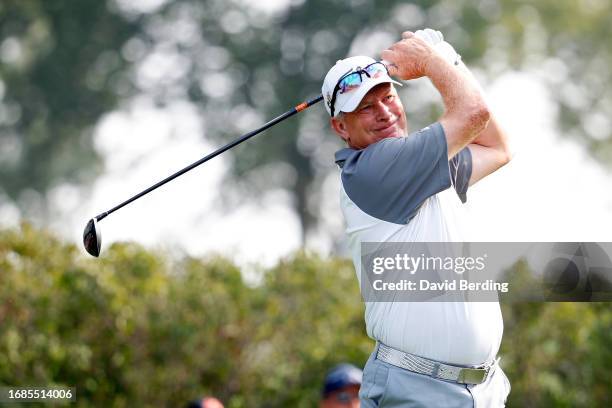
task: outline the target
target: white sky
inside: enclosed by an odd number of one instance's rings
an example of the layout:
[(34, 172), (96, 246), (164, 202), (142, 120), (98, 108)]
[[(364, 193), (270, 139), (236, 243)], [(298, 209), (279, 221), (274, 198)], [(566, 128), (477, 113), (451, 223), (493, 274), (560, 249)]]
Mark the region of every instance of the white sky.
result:
[(553, 128), (555, 114), (551, 100), (545, 88), (532, 77), (525, 74), (511, 73), (502, 77), (487, 90), (494, 111), (510, 135), (515, 156), (509, 165), (473, 186), (468, 208), (476, 225), (473, 241), (525, 241), (529, 242), (596, 241), (610, 241), (612, 221), (612, 175), (600, 165), (575, 141), (559, 137)]
[[(553, 128), (555, 112), (546, 88), (528, 74), (510, 73), (501, 77), (486, 89), (493, 110), (510, 134), (515, 157), (509, 165), (475, 185), (468, 194), (467, 208), (471, 227), (469, 240), (477, 241), (610, 241), (612, 221), (612, 175), (595, 162), (577, 142), (557, 137)], [(103, 233), (103, 251), (112, 241), (133, 240), (148, 246), (183, 250), (192, 255), (203, 255), (214, 251), (230, 257), (241, 264), (257, 263), (268, 266), (300, 247), (300, 228), (298, 217), (291, 208), (289, 193), (281, 191), (269, 192), (260, 205), (247, 203), (229, 215), (213, 208), (218, 201), (222, 175), (227, 169), (227, 162), (220, 156), (113, 214), (100, 223)], [(58, 204), (52, 228), (81, 246), (83, 228), (90, 217), (110, 208), (188, 164), (197, 160), (216, 148), (204, 141), (205, 128), (194, 107), (187, 102), (175, 102), (160, 110), (144, 99), (136, 99), (129, 110), (109, 114), (97, 125), (96, 146), (105, 157), (107, 170), (95, 183), (91, 196), (83, 197), (74, 188), (60, 187), (54, 193)], [(341, 216), (338, 204), (338, 178), (332, 174), (325, 186), (325, 214), (338, 227)], [(19, 214), (14, 208), (5, 207), (0, 213), (0, 224), (15, 224)], [(324, 254), (331, 252), (331, 241), (328, 236), (322, 235), (311, 245)], [(266, 143), (256, 138), (245, 143)]]

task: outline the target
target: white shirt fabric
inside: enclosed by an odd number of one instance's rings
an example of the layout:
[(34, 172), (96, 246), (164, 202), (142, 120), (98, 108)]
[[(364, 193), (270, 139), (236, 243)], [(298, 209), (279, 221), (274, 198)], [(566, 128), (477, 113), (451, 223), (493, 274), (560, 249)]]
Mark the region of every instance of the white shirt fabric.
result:
[[(499, 349), (503, 331), (503, 322), (498, 302), (431, 302), (365, 302), (365, 319), (368, 336), (393, 348), (450, 364), (463, 365), (479, 365), (494, 359)], [(449, 188), (451, 175), (449, 167), (447, 188), (403, 210), (402, 214), (411, 214), (408, 222), (390, 222), (366, 213), (350, 198), (345, 187), (354, 182), (358, 186), (350, 185), (354, 197), (360, 197), (354, 191), (365, 183), (342, 176), (340, 196), (340, 203), (346, 224), (346, 233), (357, 276), (361, 283), (361, 242), (458, 242), (462, 240), (461, 229), (461, 219), (458, 213), (460, 201), (454, 190)], [(446, 143), (441, 125), (435, 124), (403, 139), (418, 137), (428, 142), (420, 144), (416, 141), (402, 139), (401, 143), (410, 143), (414, 145), (403, 161), (410, 156), (427, 157), (430, 153), (420, 146), (428, 146), (432, 143), (438, 143), (438, 160), (446, 161)], [(372, 166), (372, 157), (384, 154), (375, 151), (369, 159), (354, 159), (350, 166), (360, 166), (359, 160), (364, 162), (363, 166)], [(390, 150), (389, 146), (400, 141), (386, 142), (385, 149)], [(360, 199), (366, 208), (368, 199)], [(391, 178), (387, 173), (382, 180)], [(371, 151), (382, 148), (376, 145)], [(471, 174), (471, 157), (468, 168)], [(377, 191), (368, 191), (371, 196)]]

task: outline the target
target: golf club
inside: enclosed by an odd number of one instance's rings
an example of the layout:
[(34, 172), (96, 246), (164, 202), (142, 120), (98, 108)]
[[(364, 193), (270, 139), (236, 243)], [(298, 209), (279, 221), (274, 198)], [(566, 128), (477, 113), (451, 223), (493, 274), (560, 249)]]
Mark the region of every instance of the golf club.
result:
[(301, 103), (290, 110), (271, 120), (259, 128), (243, 135), (199, 160), (173, 174), (130, 198), (109, 210), (102, 213), (89, 220), (84, 230), (83, 237), (84, 246), (87, 252), (95, 257), (99, 256), (101, 249), (101, 231), (98, 222), (119, 209), (147, 194), (209, 160), (239, 144), (267, 129), (279, 123), (289, 117), (317, 103), (323, 99), (322, 94), (317, 97)]

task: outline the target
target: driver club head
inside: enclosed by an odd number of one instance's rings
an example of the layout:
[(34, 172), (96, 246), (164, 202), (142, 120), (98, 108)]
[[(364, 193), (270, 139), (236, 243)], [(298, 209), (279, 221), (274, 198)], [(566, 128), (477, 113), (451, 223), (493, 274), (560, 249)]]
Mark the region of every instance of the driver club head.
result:
[(97, 222), (95, 218), (92, 218), (87, 224), (84, 230), (83, 236), (83, 240), (84, 246), (87, 252), (93, 256), (98, 257), (100, 253), (101, 245), (101, 232), (97, 225)]

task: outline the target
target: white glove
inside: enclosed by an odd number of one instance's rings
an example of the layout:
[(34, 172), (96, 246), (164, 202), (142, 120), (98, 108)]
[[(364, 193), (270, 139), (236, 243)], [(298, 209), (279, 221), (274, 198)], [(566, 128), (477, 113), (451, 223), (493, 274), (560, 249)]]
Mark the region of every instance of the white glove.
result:
[(413, 34), (417, 37), (423, 40), (433, 47), (444, 40), (443, 34), (439, 31), (434, 30), (430, 28), (427, 28), (422, 30), (418, 30)]
[(446, 61), (453, 65), (458, 65), (461, 59), (461, 57), (448, 42), (444, 41), (443, 34), (439, 31), (434, 30), (429, 28), (422, 30), (418, 30), (413, 34), (417, 37), (423, 40), (433, 47), (435, 51), (439, 53)]

